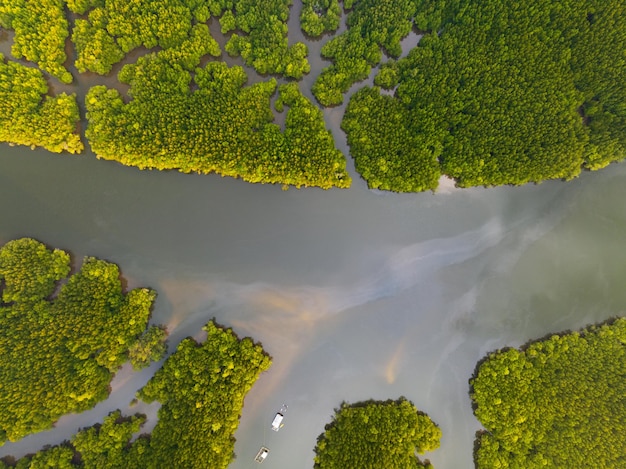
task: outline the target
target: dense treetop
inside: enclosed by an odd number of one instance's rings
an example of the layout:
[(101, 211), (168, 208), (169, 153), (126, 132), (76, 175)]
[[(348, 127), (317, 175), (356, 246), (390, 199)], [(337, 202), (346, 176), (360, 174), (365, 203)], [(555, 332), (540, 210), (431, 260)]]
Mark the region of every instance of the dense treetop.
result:
[[(422, 27), (433, 29), (406, 58), (385, 64), (376, 79), (376, 85), (395, 90), (395, 115), (405, 114), (402, 119), (384, 120), (385, 110), (371, 104), (385, 101), (365, 92), (355, 94), (344, 124), (355, 160), (372, 186), (401, 191), (413, 187), (428, 187), (429, 176), (411, 171), (405, 175), (401, 168), (419, 166), (431, 171), (433, 159), (438, 158), (441, 172), (455, 179), (460, 186), (518, 184), (556, 178), (569, 179), (577, 176), (583, 167), (597, 169), (626, 156), (626, 93), (624, 47), (626, 40), (626, 16), (619, 1), (583, 1), (525, 0), (513, 3), (495, 0), (456, 6), (458, 2), (422, 2), (414, 20)], [(421, 143), (412, 151), (399, 151), (398, 133), (412, 135)], [(367, 142), (369, 132), (388, 137)]]
[(414, 132), (409, 123), (412, 117), (412, 112), (391, 96), (381, 95), (378, 89), (365, 87), (360, 90), (351, 97), (341, 124), (347, 135), (351, 153), (355, 159), (355, 166), (357, 170), (367, 182), (370, 188), (408, 192), (415, 192), (436, 189), (441, 173), (437, 157), (441, 154), (441, 146), (433, 132)]
[(0, 281), (4, 281), (0, 314), (0, 444), (7, 440), (15, 441), (31, 433), (47, 429), (63, 414), (87, 410), (109, 395), (109, 383), (118, 367), (127, 360), (129, 347), (139, 339), (147, 324), (155, 293), (145, 288), (123, 293), (117, 266), (94, 258), (86, 258), (79, 271), (69, 277), (62, 285), (58, 286), (59, 281), (66, 278), (70, 270), (70, 260), (68, 254), (59, 250), (52, 251), (35, 240), (24, 238), (6, 243), (0, 250)]
[(7, 29), (13, 29), (15, 33), (12, 49), (12, 55), (17, 58), (22, 58), (37, 63), (41, 68), (65, 83), (71, 83), (73, 79), (70, 73), (65, 69), (64, 64), (67, 58), (65, 52), (65, 42), (68, 35), (68, 24), (64, 10), (65, 4), (64, 0), (39, 0), (35, 1), (23, 0), (1, 0), (0, 5), (0, 26)]
[(617, 468), (626, 466), (626, 442), (623, 437), (626, 431), (626, 409), (623, 404), (626, 390), (626, 319), (619, 319), (597, 326), (592, 326), (582, 331), (558, 335), (529, 344), (520, 350), (506, 349), (489, 354), (479, 365), (471, 382), (471, 394), (476, 416), (486, 430), (478, 435), (475, 456), (476, 467), (485, 469), (512, 468), (526, 469), (544, 467), (556, 468), (593, 467)]
[(300, 24), (303, 31), (310, 36), (314, 37), (318, 37), (327, 32), (333, 32), (337, 30), (340, 24), (341, 15), (342, 11), (338, 0), (302, 0), (302, 8), (300, 16)]
[(83, 145), (76, 130), (79, 119), (78, 107), (74, 95), (60, 94), (56, 96), (47, 96), (48, 86), (41, 72), (13, 61), (5, 61), (4, 56), (0, 53), (0, 141), (29, 146), (41, 146), (50, 151), (58, 153), (64, 151), (79, 153), (83, 150)]
[(421, 462), (415, 454), (433, 450), (439, 447), (441, 432), (428, 416), (418, 411), (412, 403), (402, 398), (396, 401), (368, 401), (350, 405), (345, 403), (337, 410), (331, 423), (327, 425), (324, 433), (319, 436), (316, 452), (314, 469), (340, 469), (351, 468), (376, 469), (380, 468), (391, 469), (433, 468), (429, 461)]
[[(71, 38), (77, 46), (78, 57), (76, 63), (78, 70), (82, 72), (89, 70), (106, 75), (115, 63), (123, 59), (126, 53), (140, 46), (150, 49), (158, 46), (163, 49), (180, 48), (184, 41), (188, 41), (193, 28), (206, 25), (208, 19), (220, 17), (221, 30), (224, 34), (234, 30), (239, 31), (230, 37), (225, 48), (229, 54), (242, 57), (245, 63), (263, 74), (279, 74), (287, 77), (300, 78), (311, 70), (306, 58), (308, 50), (303, 43), (288, 45), (286, 21), (289, 15), (289, 0), (266, 0), (262, 5), (254, 0), (167, 0), (156, 2), (148, 0), (104, 0), (88, 12), (87, 19), (78, 18)], [(219, 56), (221, 52), (215, 40), (211, 37), (206, 29), (206, 41), (199, 46), (209, 48), (211, 56)], [(82, 14), (90, 7), (81, 3), (69, 7)]]
[(271, 360), (260, 345), (247, 338), (241, 340), (229, 329), (224, 329), (210, 322), (203, 328), (207, 333), (207, 339), (200, 345), (192, 339), (186, 339), (180, 343), (176, 351), (137, 395), (146, 402), (158, 401), (162, 404), (158, 414), (159, 420), (149, 439), (139, 439), (132, 449), (138, 463), (137, 468), (185, 467), (191, 469), (222, 469), (227, 467), (234, 457), (234, 434), (237, 428), (244, 398), (262, 372), (269, 368)]
[[(619, 0), (539, 0), (462, 2), (457, 0), (343, 0), (347, 30), (325, 42), (320, 53), (332, 63), (318, 75), (311, 90), (321, 106), (339, 105), (350, 86), (366, 78), (385, 56), (373, 88), (354, 92), (342, 123), (356, 167), (372, 188), (400, 191), (435, 190), (441, 174), (455, 179), (459, 187), (513, 184), (575, 178), (583, 168), (597, 169), (626, 157), (626, 53), (626, 16)], [(304, 99), (294, 100), (289, 112), (301, 117), (290, 122), (311, 123), (315, 131), (299, 129), (299, 138), (291, 139), (273, 123), (268, 102), (277, 90), (275, 78), (247, 88), (239, 77), (224, 91), (215, 85), (209, 93), (201, 78), (211, 75), (213, 84), (246, 74), (242, 71), (224, 72), (221, 64), (196, 69), (202, 62), (220, 57), (222, 52), (207, 26), (217, 20), (226, 37), (224, 50), (261, 74), (277, 75), (279, 80), (300, 79), (310, 71), (305, 43), (289, 43), (287, 24), (292, 0), (41, 0), (0, 0), (0, 27), (15, 29), (12, 55), (32, 61), (53, 76), (68, 83), (73, 79), (64, 66), (66, 40), (70, 24), (78, 71), (106, 74), (132, 50), (140, 46), (154, 50), (121, 72), (119, 81), (132, 84), (131, 103), (97, 86), (89, 94), (90, 126), (106, 132), (86, 131), (100, 156), (143, 168), (174, 169), (239, 177), (251, 182), (272, 182), (298, 186), (347, 187), (350, 182), (327, 131), (322, 128), (322, 114)], [(0, 74), (0, 106), (7, 108), (0, 141), (42, 146), (52, 151), (80, 152), (83, 146), (74, 132), (79, 113), (71, 96), (42, 96), (49, 88), (17, 75), (17, 66), (3, 63), (7, 71)], [(337, 30), (343, 12), (338, 0), (303, 0), (299, 23), (304, 32), (314, 37)], [(413, 29), (425, 34), (419, 45), (402, 59), (400, 41)], [(153, 127), (170, 124), (171, 131)], [(170, 110), (163, 109), (162, 102), (172, 105)]]
[[(209, 8), (218, 8), (201, 1), (183, 0), (162, 0), (157, 2), (148, 0), (105, 0), (96, 8), (89, 11), (87, 19), (76, 19), (72, 37), (77, 50), (76, 68), (82, 73), (88, 70), (101, 74), (109, 73), (113, 65), (123, 59), (125, 54), (138, 47), (143, 46), (149, 49), (158, 47), (165, 49), (173, 48), (192, 54), (219, 56), (221, 52), (217, 42), (209, 35), (208, 28), (205, 23), (210, 15)], [(85, 7), (81, 4), (74, 7), (81, 12)], [(192, 20), (199, 22), (192, 25)]]
[(148, 402), (156, 400), (161, 403), (156, 426), (150, 435), (143, 435), (130, 444), (130, 440), (146, 419), (140, 416), (122, 418), (119, 412), (112, 413), (102, 424), (80, 431), (68, 444), (43, 450), (35, 455), (22, 458), (16, 463), (19, 469), (50, 467), (66, 469), (158, 469), (166, 467), (194, 469), (215, 469), (226, 468), (234, 457), (234, 433), (237, 428), (244, 397), (262, 372), (269, 368), (271, 360), (261, 347), (248, 338), (240, 340), (230, 329), (224, 329), (211, 322), (204, 327), (207, 332), (207, 340), (200, 345), (192, 339), (184, 339), (164, 365), (138, 394), (140, 398)]
[[(91, 89), (86, 97), (88, 125), (86, 134), (97, 156), (142, 168), (175, 169), (185, 172), (217, 173), (242, 178), (248, 181), (290, 184), (297, 186), (346, 187), (350, 184), (343, 155), (335, 149), (332, 135), (326, 130), (321, 111), (302, 95), (295, 82), (280, 88), (280, 101), (289, 107), (284, 132), (274, 123), (269, 101), (276, 88), (275, 80), (244, 86), (248, 78), (241, 67), (230, 67), (220, 62), (210, 62), (203, 68), (196, 69), (193, 76), (181, 66), (164, 58), (166, 51), (140, 58), (136, 64), (126, 65), (119, 74), (120, 80), (131, 85), (129, 93), (132, 98), (126, 105), (116, 90), (98, 86)], [(191, 91), (191, 81), (198, 88)]]
[(295, 43), (289, 47), (287, 34), (288, 30), (287, 21), (292, 0), (265, 0), (261, 3), (257, 0), (234, 0), (224, 2), (226, 10), (220, 21), (222, 34), (235, 30), (247, 33), (247, 36), (234, 32), (224, 48), (230, 55), (241, 56), (245, 63), (253, 68), (261, 74), (279, 74), (287, 77), (299, 79), (310, 71), (310, 66), (307, 59), (308, 49), (304, 43)]
[(355, 7), (349, 14), (347, 20), (348, 30), (324, 44), (321, 51), (322, 56), (333, 61), (332, 65), (324, 69), (313, 85), (312, 92), (321, 104), (325, 106), (337, 105), (343, 103), (343, 94), (355, 83), (368, 77), (371, 72), (371, 67), (377, 65), (382, 57), (381, 47), (390, 57), (398, 57), (401, 53), (400, 40), (410, 32), (415, 11), (415, 0), (351, 0), (343, 2), (345, 8)]

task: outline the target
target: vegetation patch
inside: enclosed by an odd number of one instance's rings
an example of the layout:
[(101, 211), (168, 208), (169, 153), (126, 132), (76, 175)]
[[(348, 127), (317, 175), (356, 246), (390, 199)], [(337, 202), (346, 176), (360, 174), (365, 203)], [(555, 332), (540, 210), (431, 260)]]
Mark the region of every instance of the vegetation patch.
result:
[(65, 151), (72, 153), (80, 153), (84, 148), (80, 138), (76, 131), (79, 120), (79, 113), (75, 95), (60, 94), (56, 96), (48, 96), (48, 85), (41, 72), (36, 69), (24, 66), (14, 61), (6, 60), (0, 53), (0, 141), (33, 147), (40, 146), (52, 152), (58, 153)]
[[(210, 15), (210, 9), (219, 8), (212, 2), (203, 2), (179, 0), (152, 1), (148, 0), (105, 0), (89, 11), (86, 19), (78, 18), (73, 29), (72, 38), (77, 50), (76, 66), (79, 72), (92, 71), (103, 75), (109, 73), (114, 65), (123, 59), (127, 53), (141, 46), (148, 48), (177, 49), (186, 55), (195, 56), (210, 55), (219, 56), (221, 52), (217, 42), (210, 36), (206, 22)], [(93, 5), (78, 3), (71, 6), (75, 12), (83, 13)]]
[(392, 57), (398, 57), (401, 53), (400, 40), (410, 32), (415, 11), (415, 2), (411, 0), (345, 0), (343, 4), (345, 9), (354, 8), (347, 17), (348, 30), (324, 44), (321, 51), (323, 57), (333, 61), (332, 65), (324, 69), (313, 84), (312, 91), (319, 102), (324, 106), (340, 105), (343, 101), (343, 94), (355, 83), (363, 80), (370, 75), (372, 66), (378, 65), (382, 57), (381, 47)]
[[(0, 250), (0, 279), (4, 284), (0, 309), (0, 445), (7, 440), (15, 441), (29, 434), (51, 428), (53, 423), (64, 414), (86, 410), (108, 397), (110, 382), (116, 371), (129, 357), (129, 350), (141, 337), (146, 328), (156, 293), (144, 287), (123, 293), (118, 266), (93, 258), (86, 257), (80, 269), (59, 286), (57, 282), (66, 278), (70, 271), (70, 256), (62, 250), (51, 250), (35, 240), (25, 238), (8, 242)], [(161, 358), (150, 354), (155, 359)]]
[[(514, 3), (489, 0), (459, 7), (457, 2), (423, 2), (414, 17), (417, 24), (432, 30), (406, 58), (386, 63), (376, 78), (376, 85), (394, 90), (394, 113), (403, 117), (385, 119), (391, 106), (379, 105), (385, 98), (374, 96), (381, 91), (355, 93), (344, 124), (355, 160), (372, 186), (404, 191), (413, 187), (433, 188), (424, 183), (436, 158), (442, 173), (456, 180), (460, 187), (512, 184), (517, 185), (549, 179), (573, 179), (584, 168), (597, 169), (626, 156), (626, 85), (621, 78), (626, 72), (623, 45), (626, 41), (626, 17), (619, 1), (540, 1), (526, 0)], [(419, 145), (411, 151), (399, 149), (398, 134), (412, 135)], [(402, 170), (416, 166), (426, 168), (427, 173)], [(370, 131), (383, 137), (367, 142)]]
[(489, 354), (478, 366), (470, 384), (475, 415), (485, 428), (477, 437), (474, 457), (477, 468), (491, 469), (495, 468), (584, 467), (592, 463), (594, 467), (617, 468), (626, 466), (626, 443), (623, 437), (626, 427), (626, 410), (623, 403), (626, 390), (626, 320), (622, 318), (578, 332), (568, 333), (533, 342), (521, 349), (505, 349)]
[(403, 398), (393, 401), (368, 401), (350, 405), (344, 403), (336, 410), (332, 422), (326, 426), (324, 433), (319, 436), (315, 452), (315, 469), (375, 468), (398, 469), (421, 468), (433, 468), (428, 461), (421, 462), (416, 455), (438, 448), (441, 432), (438, 426), (426, 415), (418, 411), (412, 403)]
[(300, 16), (300, 21), (301, 29), (308, 35), (314, 37), (318, 37), (327, 32), (334, 32), (339, 28), (342, 11), (338, 0), (302, 0), (302, 8)]
[(241, 56), (245, 63), (261, 74), (279, 74), (289, 78), (300, 79), (310, 71), (310, 65), (307, 59), (308, 49), (304, 43), (299, 42), (289, 46), (288, 41), (288, 31), (287, 22), (291, 0), (265, 0), (261, 3), (257, 0), (235, 0), (222, 3), (224, 13), (220, 20), (222, 34), (235, 30), (224, 48), (231, 56)]
[(300, 93), (298, 86), (294, 83), (280, 87), (279, 108), (289, 106), (284, 133), (278, 125), (272, 123), (273, 115), (270, 109), (270, 97), (276, 90), (276, 80), (245, 86), (247, 76), (241, 67), (230, 67), (220, 62), (210, 62), (203, 68), (196, 69), (193, 80), (198, 89), (191, 91), (192, 74), (163, 55), (170, 51), (141, 57), (136, 64), (125, 66), (119, 74), (120, 81), (130, 84), (132, 100), (126, 105), (116, 90), (98, 86), (91, 88), (86, 98), (88, 125), (86, 135), (98, 156), (141, 168), (176, 169), (184, 172), (217, 173), (254, 182), (292, 184), (296, 186), (349, 187), (350, 181), (344, 156), (335, 148), (332, 134), (326, 129), (321, 111)]
[(74, 80), (63, 64), (66, 60), (65, 45), (68, 35), (68, 22), (65, 15), (65, 0), (39, 0), (35, 1), (23, 0), (3, 0), (0, 4), (0, 26), (7, 29), (13, 29), (15, 34), (11, 52), (15, 58), (23, 58), (35, 63), (41, 68), (64, 83), (70, 83)]
[(195, 469), (225, 469), (234, 459), (234, 434), (237, 428), (244, 398), (261, 373), (269, 368), (271, 360), (260, 345), (247, 338), (240, 340), (232, 331), (210, 322), (203, 328), (207, 333), (207, 340), (200, 344), (189, 338), (182, 341), (175, 352), (166, 360), (164, 365), (137, 395), (146, 402), (158, 401), (162, 404), (158, 414), (158, 421), (151, 435), (142, 435), (131, 444), (130, 438), (138, 432), (146, 417), (139, 415), (123, 419), (118, 410), (106, 418), (102, 424), (80, 431), (67, 444), (47, 449), (15, 461), (0, 462), (0, 467), (11, 467), (15, 465), (20, 469), (50, 467), (69, 469), (159, 469), (165, 467)]

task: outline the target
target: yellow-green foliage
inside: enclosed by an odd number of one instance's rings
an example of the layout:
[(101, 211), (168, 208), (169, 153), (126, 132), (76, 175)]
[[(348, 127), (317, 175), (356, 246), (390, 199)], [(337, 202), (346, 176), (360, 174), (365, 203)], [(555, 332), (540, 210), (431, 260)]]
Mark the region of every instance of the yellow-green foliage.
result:
[(15, 441), (31, 433), (47, 429), (63, 414), (89, 409), (109, 395), (108, 385), (118, 367), (127, 360), (127, 351), (145, 329), (155, 295), (153, 291), (146, 289), (135, 289), (124, 295), (117, 266), (94, 258), (86, 258), (80, 270), (58, 288), (58, 294), (52, 298), (57, 282), (69, 274), (69, 256), (61, 250), (51, 251), (35, 240), (24, 238), (7, 243), (0, 250), (0, 278), (4, 283), (0, 308), (0, 418), (0, 445), (6, 440)]
[[(225, 469), (234, 458), (234, 434), (238, 426), (244, 398), (261, 373), (269, 368), (271, 360), (260, 345), (247, 338), (241, 340), (229, 329), (220, 328), (210, 321), (204, 328), (207, 333), (206, 341), (200, 344), (191, 339), (183, 340), (161, 368), (137, 395), (149, 403), (156, 400), (161, 403), (156, 426), (151, 435), (143, 435), (131, 444), (129, 440), (145, 420), (142, 416), (122, 419), (119, 411), (108, 416), (101, 425), (82, 430), (70, 440), (70, 444), (41, 451), (33, 458), (25, 457), (18, 461), (18, 469), (50, 467), (73, 469), (160, 469), (164, 468), (207, 469)], [(80, 465), (72, 463), (72, 458), (82, 460)]]
[(126, 105), (117, 91), (100, 86), (91, 89), (86, 98), (88, 125), (86, 135), (98, 156), (142, 168), (177, 169), (185, 172), (218, 173), (255, 182), (290, 184), (297, 186), (346, 187), (350, 184), (343, 155), (335, 149), (332, 135), (326, 130), (321, 112), (301, 94), (295, 83), (282, 89), (287, 94), (282, 101), (290, 107), (284, 132), (272, 122), (269, 100), (276, 87), (275, 79), (244, 87), (247, 77), (241, 66), (230, 68), (219, 62), (209, 62), (206, 67), (195, 71), (194, 80), (199, 89), (190, 92), (191, 74), (182, 67), (163, 58), (164, 51), (156, 55), (143, 56), (136, 64), (125, 66), (119, 74), (120, 80), (131, 85), (129, 93), (133, 99)]
[(0, 26), (16, 30), (12, 47), (12, 55), (16, 58), (22, 58), (37, 63), (41, 68), (65, 83), (72, 83), (72, 76), (63, 65), (66, 60), (65, 47), (65, 42), (68, 35), (68, 23), (65, 16), (63, 0), (1, 0), (0, 5)]
[(476, 467), (480, 469), (515, 468), (523, 469), (544, 468), (579, 468), (586, 467), (617, 468), (626, 467), (626, 409), (623, 404), (626, 392), (626, 320), (622, 318), (599, 326), (592, 326), (583, 331), (554, 336), (532, 343), (521, 350), (508, 349), (489, 354), (478, 367), (471, 383), (471, 394), (476, 416), (486, 429), (478, 438), (475, 456)]
[(413, 404), (402, 397), (396, 401), (368, 401), (350, 405), (344, 403), (336, 412), (332, 422), (326, 426), (325, 432), (319, 436), (316, 450), (314, 469), (344, 469), (349, 468), (372, 469), (392, 469), (433, 468), (428, 461), (421, 462), (415, 454), (433, 450), (439, 447), (441, 431), (435, 423), (426, 415), (418, 411)]
[(134, 369), (139, 370), (150, 365), (151, 362), (161, 360), (164, 356), (167, 350), (166, 342), (167, 332), (164, 327), (155, 326), (151, 326), (139, 337), (137, 341), (132, 344), (128, 351), (128, 357)]
[(158, 401), (162, 404), (158, 414), (159, 420), (149, 439), (139, 440), (132, 449), (133, 461), (137, 461), (137, 468), (183, 467), (190, 469), (225, 469), (234, 457), (234, 434), (237, 428), (244, 398), (262, 372), (269, 368), (271, 360), (260, 345), (247, 338), (239, 340), (232, 330), (220, 328), (210, 321), (203, 329), (207, 332), (207, 340), (200, 345), (192, 339), (185, 339), (179, 345), (175, 353), (167, 359), (164, 365), (137, 395), (146, 402)]
[[(347, 20), (348, 30), (324, 44), (321, 51), (322, 56), (333, 61), (332, 65), (325, 68), (316, 80), (312, 88), (312, 92), (320, 103), (326, 107), (343, 103), (343, 94), (355, 83), (368, 77), (372, 67), (378, 64), (382, 58), (381, 47), (391, 56), (396, 57), (401, 53), (400, 40), (410, 32), (415, 8), (414, 0), (359, 0), (354, 3), (354, 10), (349, 13)], [(344, 7), (349, 8), (353, 4), (344, 2)]]
[(203, 2), (180, 0), (153, 1), (149, 0), (104, 0), (102, 4), (89, 12), (88, 19), (77, 19), (72, 38), (76, 46), (77, 54), (76, 67), (81, 73), (89, 70), (101, 74), (109, 73), (113, 65), (121, 60), (125, 54), (140, 46), (151, 48), (159, 46), (164, 49), (176, 48), (179, 54), (198, 56), (209, 54), (216, 56), (220, 55), (220, 50), (216, 41), (211, 37), (205, 24), (196, 23), (192, 28), (192, 19), (197, 17), (203, 6)]
[[(403, 177), (401, 168), (413, 166), (416, 158), (428, 161), (438, 157), (442, 173), (455, 179), (459, 186), (522, 184), (550, 179), (570, 179), (576, 177), (583, 167), (597, 169), (626, 156), (626, 53), (626, 17), (620, 0), (524, 0), (512, 3), (501, 0), (474, 2), (440, 2), (428, 0), (420, 4), (415, 20), (422, 28), (434, 28), (405, 59), (385, 64), (374, 82), (386, 88), (395, 88), (396, 107), (404, 118), (388, 120), (373, 118), (369, 103), (384, 101), (369, 94), (358, 93), (353, 96), (344, 124), (356, 163), (372, 186), (402, 191), (421, 184), (406, 184), (403, 180), (417, 177), (412, 171)], [(397, 144), (397, 135), (413, 134), (419, 146), (407, 152)], [(381, 139), (367, 141), (370, 131), (383, 135)], [(384, 172), (378, 167), (399, 169)]]
[(83, 150), (83, 145), (76, 131), (76, 127), (79, 120), (79, 114), (74, 95), (60, 94), (56, 96), (45, 96), (48, 91), (46, 80), (38, 70), (24, 66), (12, 61), (6, 61), (0, 53), (0, 141), (31, 146), (40, 146), (50, 151), (58, 153), (64, 151), (79, 153)]
[(236, 29), (247, 34), (243, 35), (234, 33), (224, 48), (232, 56), (241, 56), (245, 63), (262, 74), (279, 74), (289, 77), (299, 79), (310, 71), (310, 66), (307, 59), (308, 49), (306, 45), (300, 42), (289, 46), (287, 35), (287, 22), (291, 0), (265, 0), (261, 3), (257, 0), (234, 0), (224, 7), (225, 14), (220, 21), (223, 33)]
[(310, 36), (314, 37), (318, 37), (327, 32), (333, 32), (337, 30), (340, 24), (341, 12), (341, 8), (338, 0), (303, 0), (300, 18), (301, 29)]
[[(42, 469), (46, 468), (63, 469), (112, 469), (116, 468), (125, 469), (132, 467), (127, 464), (130, 438), (139, 431), (141, 426), (145, 421), (145, 416), (122, 417), (121, 412), (118, 410), (107, 416), (102, 423), (79, 431), (70, 441), (58, 446), (42, 450), (31, 456), (26, 456), (17, 461), (16, 469)], [(75, 459), (80, 459), (80, 464), (73, 463)], [(10, 466), (3, 466), (0, 461), (0, 468), (4, 469)]]
[(85, 13), (89, 9), (104, 5), (105, 0), (65, 0), (65, 4), (66, 3), (69, 10), (73, 12), (81, 15)]

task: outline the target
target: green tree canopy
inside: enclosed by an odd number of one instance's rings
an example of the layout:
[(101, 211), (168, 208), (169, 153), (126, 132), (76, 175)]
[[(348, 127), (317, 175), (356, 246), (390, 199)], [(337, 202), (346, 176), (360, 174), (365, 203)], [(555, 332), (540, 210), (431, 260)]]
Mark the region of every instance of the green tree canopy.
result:
[(355, 83), (363, 80), (370, 75), (372, 66), (378, 65), (382, 57), (381, 49), (385, 50), (390, 57), (398, 57), (401, 52), (400, 40), (410, 32), (415, 11), (415, 0), (357, 0), (343, 3), (345, 8), (355, 7), (347, 17), (348, 30), (324, 44), (321, 51), (322, 56), (333, 61), (332, 65), (325, 68), (316, 80), (312, 88), (312, 92), (320, 103), (326, 107), (343, 103), (343, 94)]
[(300, 15), (300, 19), (301, 29), (310, 36), (314, 37), (318, 37), (327, 32), (334, 32), (339, 28), (340, 20), (342, 11), (338, 0), (302, 0), (302, 9)]
[[(164, 49), (176, 49), (189, 55), (200, 56), (208, 54), (219, 56), (221, 52), (216, 41), (211, 36), (205, 23), (208, 18), (205, 2), (186, 0), (162, 0), (157, 2), (149, 0), (104, 0), (90, 10), (86, 19), (78, 18), (71, 36), (77, 51), (76, 67), (80, 72), (91, 71), (104, 75), (110, 72), (113, 65), (121, 61), (128, 52), (140, 46), (150, 49), (158, 46)], [(72, 5), (78, 11), (82, 12), (88, 8), (82, 4)]]
[(196, 69), (192, 78), (197, 90), (191, 91), (192, 76), (189, 71), (166, 56), (169, 50), (139, 58), (137, 64), (125, 65), (118, 78), (131, 86), (129, 94), (133, 99), (126, 105), (116, 90), (98, 86), (92, 88), (86, 98), (88, 125), (86, 135), (98, 156), (142, 168), (177, 169), (184, 172), (217, 173), (228, 176), (240, 177), (251, 182), (291, 184), (296, 186), (349, 187), (351, 180), (345, 168), (345, 157), (335, 149), (332, 134), (326, 129), (321, 111), (302, 95), (295, 83), (281, 87), (281, 104), (289, 105), (284, 132), (274, 123), (269, 100), (277, 87), (274, 79), (245, 87), (247, 76), (241, 67), (230, 67), (220, 62), (210, 62), (203, 68)]
[(64, 9), (65, 5), (64, 0), (39, 0), (35, 1), (23, 0), (1, 0), (0, 5), (0, 26), (16, 31), (11, 51), (13, 56), (18, 59), (23, 58), (36, 63), (44, 70), (64, 83), (71, 83), (73, 79), (71, 75), (63, 65), (66, 60), (65, 45), (66, 39), (69, 35), (68, 24)]
[(244, 397), (262, 372), (269, 368), (271, 360), (261, 347), (248, 338), (238, 339), (232, 330), (220, 327), (211, 321), (204, 328), (207, 333), (207, 340), (200, 344), (191, 339), (183, 340), (161, 368), (137, 395), (148, 403), (156, 400), (161, 403), (156, 426), (150, 435), (144, 434), (130, 444), (131, 437), (137, 434), (145, 420), (144, 416), (122, 417), (119, 411), (112, 413), (102, 423), (80, 431), (66, 444), (46, 449), (17, 461), (17, 469), (52, 467), (64, 469), (151, 469), (172, 468), (225, 469), (234, 458), (234, 434), (238, 426)]
[(307, 59), (308, 49), (306, 44), (299, 42), (289, 46), (287, 34), (288, 30), (287, 23), (291, 0), (265, 0), (261, 3), (257, 0), (233, 0), (229, 2), (223, 2), (224, 15), (221, 21), (223, 34), (235, 29), (239, 32), (234, 33), (225, 46), (226, 51), (233, 56), (241, 56), (245, 63), (261, 74), (279, 74), (287, 77), (300, 79), (311, 70)]
[(34, 147), (39, 146), (56, 153), (67, 151), (71, 153), (80, 153), (84, 148), (79, 135), (76, 131), (79, 120), (79, 110), (74, 95), (60, 94), (56, 96), (48, 96), (49, 88), (41, 72), (13, 61), (7, 60), (0, 53), (0, 141)]
[(15, 441), (31, 433), (47, 429), (63, 414), (89, 409), (108, 396), (110, 382), (117, 368), (127, 360), (128, 350), (140, 337), (148, 321), (155, 293), (148, 289), (137, 289), (124, 293), (121, 286), (119, 269), (113, 264), (93, 258), (86, 258), (79, 271), (67, 278), (64, 284), (57, 283), (68, 276), (70, 260), (68, 254), (59, 250), (52, 251), (29, 237), (8, 242), (0, 250), (0, 280), (4, 283), (0, 311), (0, 444), (7, 440)]
[(626, 442), (623, 437), (626, 427), (626, 409), (623, 404), (626, 390), (626, 319), (621, 318), (577, 332), (566, 333), (530, 343), (521, 349), (505, 349), (489, 354), (478, 366), (472, 379), (470, 392), (476, 416), (486, 430), (478, 434), (475, 455), (476, 467), (487, 469), (508, 468), (512, 469), (593, 467), (613, 468), (626, 467)]
[(439, 447), (441, 432), (428, 416), (418, 411), (412, 403), (403, 398), (393, 401), (368, 401), (350, 405), (344, 403), (336, 411), (332, 422), (326, 426), (325, 432), (319, 436), (316, 452), (314, 469), (341, 469), (350, 468), (377, 469), (381, 468), (390, 469), (433, 468), (428, 461), (421, 462), (415, 454), (433, 450)]
[[(385, 63), (374, 83), (394, 91), (396, 114), (405, 114), (402, 118), (376, 123), (369, 113), (379, 113), (378, 104), (387, 102), (369, 93), (356, 93), (346, 115), (344, 124), (356, 163), (371, 185), (399, 191), (432, 189), (421, 181), (430, 179), (432, 157), (438, 158), (441, 173), (455, 179), (459, 187), (522, 184), (550, 179), (572, 179), (584, 168), (597, 169), (626, 156), (626, 83), (621, 79), (626, 73), (624, 46), (626, 42), (626, 17), (619, 1), (527, 0), (512, 3), (499, 0), (490, 0), (461, 5), (459, 1), (441, 2), (429, 1), (419, 2), (414, 20), (420, 27), (432, 29), (404, 59)], [(401, 149), (397, 142), (397, 135), (412, 135), (416, 145)], [(367, 142), (367, 131), (373, 127), (375, 133), (389, 137)], [(410, 169), (403, 178), (401, 168), (412, 168), (417, 164), (426, 173), (417, 175)]]

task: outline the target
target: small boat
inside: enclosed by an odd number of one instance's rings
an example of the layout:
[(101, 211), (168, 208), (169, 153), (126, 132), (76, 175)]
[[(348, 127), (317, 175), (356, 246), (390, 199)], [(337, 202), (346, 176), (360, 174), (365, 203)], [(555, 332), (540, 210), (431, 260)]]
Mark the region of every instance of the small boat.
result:
[(271, 424), (271, 426), (272, 430), (278, 432), (283, 425), (284, 425), (282, 422), (284, 418), (284, 414), (286, 411), (288, 406), (284, 404), (283, 404), (281, 408), (276, 414)]
[(262, 446), (258, 452), (255, 458), (255, 462), (261, 463), (266, 459), (269, 453), (269, 449), (267, 447), (263, 446)]

